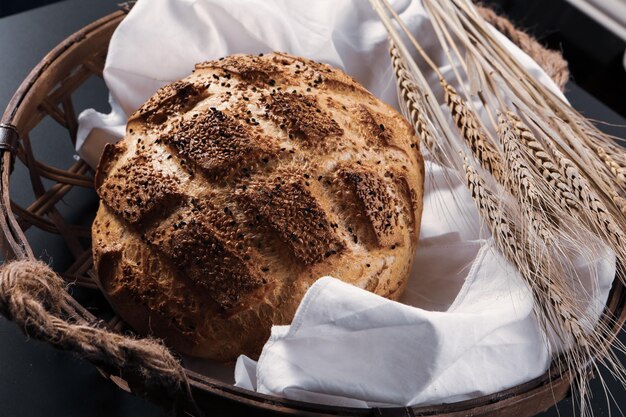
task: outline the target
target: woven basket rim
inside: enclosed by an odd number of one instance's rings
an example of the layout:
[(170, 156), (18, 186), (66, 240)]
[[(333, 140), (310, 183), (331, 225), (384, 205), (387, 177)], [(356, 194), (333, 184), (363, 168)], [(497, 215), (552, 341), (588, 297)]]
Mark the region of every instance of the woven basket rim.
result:
[[(532, 401), (539, 401), (539, 397), (544, 398), (543, 404), (532, 408), (536, 412), (541, 411), (565, 397), (569, 391), (571, 382), (568, 376), (553, 364), (547, 372), (532, 380), (499, 392), (469, 400), (433, 406), (393, 407), (389, 410), (405, 410), (406, 415), (461, 415), (471, 409), (474, 415), (490, 414), (516, 408), (524, 411), (522, 404)], [(222, 397), (227, 400), (245, 404), (261, 410), (291, 414), (309, 413), (335, 415), (369, 415), (370, 409), (333, 406), (290, 400), (246, 390), (207, 376), (185, 369), (195, 395), (198, 393)], [(64, 40), (54, 48), (40, 61), (19, 86), (2, 116), (2, 123), (16, 127), (19, 134), (23, 133), (23, 129), (30, 130), (26, 125), (29, 116), (23, 114), (23, 107), (31, 98), (38, 83), (50, 68), (61, 60), (90, 35), (99, 31), (106, 26), (119, 24), (127, 13), (118, 10), (84, 27)], [(611, 315), (618, 317), (612, 327), (618, 332), (626, 317), (626, 296), (623, 286), (615, 279), (607, 304), (607, 309), (616, 312)], [(544, 402), (548, 395), (553, 399), (549, 404)]]

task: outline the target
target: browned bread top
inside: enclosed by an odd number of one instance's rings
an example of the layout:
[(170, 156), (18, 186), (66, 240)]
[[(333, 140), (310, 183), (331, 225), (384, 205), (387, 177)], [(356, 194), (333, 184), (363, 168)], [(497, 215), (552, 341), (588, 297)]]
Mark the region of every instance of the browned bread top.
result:
[(126, 136), (120, 143), (106, 147), (96, 174), (96, 187), (102, 200), (93, 228), (93, 252), (100, 285), (120, 315), (139, 332), (155, 334), (184, 353), (224, 360), (234, 359), (239, 353), (258, 354), (272, 324), (288, 324), (307, 288), (320, 276), (330, 275), (387, 297), (397, 298), (403, 290), (418, 237), (422, 204), (423, 163), (414, 131), (402, 117), (345, 74), (330, 66), (280, 53), (258, 56), (236, 55), (199, 64), (191, 76), (162, 88), (129, 119)]

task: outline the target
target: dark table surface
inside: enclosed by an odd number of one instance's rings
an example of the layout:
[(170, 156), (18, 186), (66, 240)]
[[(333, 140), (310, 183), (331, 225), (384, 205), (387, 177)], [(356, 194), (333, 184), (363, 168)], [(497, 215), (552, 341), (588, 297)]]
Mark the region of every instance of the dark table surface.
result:
[[(0, 317), (0, 416), (16, 417), (45, 416), (160, 416), (162, 411), (147, 402), (121, 391), (103, 379), (93, 366), (66, 353), (57, 351), (42, 343), (30, 340), (21, 333), (15, 325)], [(46, 53), (66, 37), (90, 22), (117, 9), (118, 0), (70, 0), (0, 19), (0, 109), (6, 105), (21, 82)], [(625, 120), (570, 82), (566, 94), (574, 106), (589, 117), (613, 124), (626, 124)], [(63, 248), (51, 247), (49, 237), (32, 230), (28, 237), (37, 255), (46, 261), (63, 262)], [(608, 415), (608, 408), (601, 385), (597, 380), (592, 383), (594, 412), (597, 417)], [(12, 193), (19, 194), (14, 198), (27, 200), (30, 192), (26, 177), (23, 172), (12, 183)], [(95, 87), (84, 97), (78, 97), (77, 111), (93, 104), (96, 94), (100, 103), (107, 93), (100, 87)], [(626, 403), (625, 391), (607, 375), (610, 387), (619, 404)], [(53, 147), (56, 141), (46, 141), (38, 151), (51, 153), (53, 159), (68, 158)], [(560, 417), (573, 416), (570, 400), (559, 403)], [(626, 129), (607, 125), (602, 127), (607, 132), (626, 138)], [(554, 407), (541, 416), (550, 417), (559, 415)]]

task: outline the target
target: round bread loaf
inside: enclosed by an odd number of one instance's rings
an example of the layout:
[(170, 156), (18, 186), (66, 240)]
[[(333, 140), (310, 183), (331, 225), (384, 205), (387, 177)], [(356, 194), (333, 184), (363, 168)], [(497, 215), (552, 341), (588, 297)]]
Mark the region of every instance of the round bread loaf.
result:
[(289, 324), (305, 292), (318, 278), (328, 275), (392, 299), (399, 297), (405, 287), (419, 233), (422, 204), (424, 168), (417, 137), (405, 119), (340, 70), (281, 52), (257, 56), (237, 55), (196, 65), (191, 76), (164, 87), (129, 118), (126, 137), (118, 144), (106, 146), (94, 180), (101, 202), (93, 227), (93, 255), (99, 284), (118, 314), (139, 333), (155, 335), (182, 353), (225, 361), (233, 360), (241, 353), (256, 357), (267, 339), (272, 325)]

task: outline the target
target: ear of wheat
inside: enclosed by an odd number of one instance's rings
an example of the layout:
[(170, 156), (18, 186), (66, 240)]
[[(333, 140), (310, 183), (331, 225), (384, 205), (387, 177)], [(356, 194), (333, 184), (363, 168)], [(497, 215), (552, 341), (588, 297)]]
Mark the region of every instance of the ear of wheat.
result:
[[(587, 367), (609, 366), (618, 381), (625, 382), (626, 372), (608, 346), (623, 349), (611, 330), (612, 318), (606, 316), (598, 323), (582, 306), (593, 296), (580, 280), (571, 261), (572, 253), (590, 259), (598, 258), (607, 245), (617, 256), (621, 265), (626, 261), (626, 154), (614, 138), (604, 134), (527, 71), (497, 38), (469, 0), (422, 0), (444, 56), (452, 70), (447, 78), (386, 0), (369, 0), (389, 33), (392, 62), (396, 75), (399, 98), (424, 145), (438, 162), (443, 161), (464, 178), (484, 222), (488, 226), (497, 248), (519, 271), (532, 293), (535, 301), (535, 313), (548, 339), (555, 336), (566, 350), (554, 360), (576, 381), (582, 414), (587, 413)], [(440, 86), (428, 85), (425, 69), (436, 73)], [(410, 54), (415, 50), (427, 67), (421, 68)], [(443, 92), (444, 103), (437, 102), (436, 88)], [(597, 284), (597, 278), (592, 272), (592, 287)]]
[(400, 96), (400, 102), (406, 118), (412, 122), (421, 145), (425, 146), (429, 153), (437, 160), (441, 163), (441, 154), (434, 136), (422, 111), (422, 104), (419, 89), (404, 64), (397, 46), (390, 40), (390, 56), (393, 68), (395, 73), (398, 91)]
[(495, 148), (489, 141), (485, 132), (480, 126), (478, 117), (474, 113), (467, 104), (452, 86), (442, 79), (441, 83), (444, 89), (445, 95), (445, 100), (449, 108), (456, 125), (460, 131), (461, 135), (466, 141), (474, 156), (486, 170), (492, 174), (497, 180), (502, 180), (502, 162), (499, 154)]

